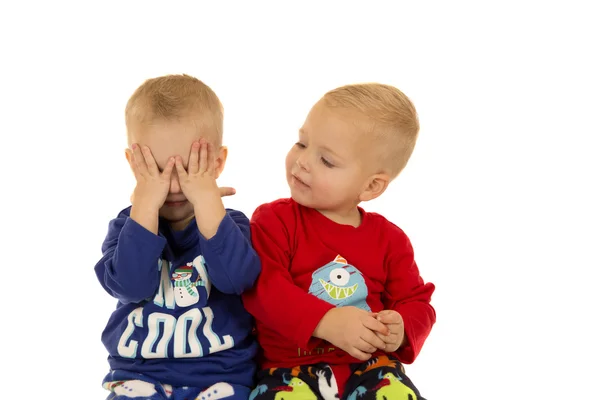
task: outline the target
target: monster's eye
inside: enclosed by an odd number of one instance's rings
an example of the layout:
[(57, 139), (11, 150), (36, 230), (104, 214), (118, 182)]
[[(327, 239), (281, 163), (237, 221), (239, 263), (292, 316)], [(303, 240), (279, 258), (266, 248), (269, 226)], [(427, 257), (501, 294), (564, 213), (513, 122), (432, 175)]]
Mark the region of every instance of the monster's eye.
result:
[(350, 275), (344, 268), (336, 268), (330, 272), (330, 282), (338, 286), (343, 286), (347, 285), (349, 281)]

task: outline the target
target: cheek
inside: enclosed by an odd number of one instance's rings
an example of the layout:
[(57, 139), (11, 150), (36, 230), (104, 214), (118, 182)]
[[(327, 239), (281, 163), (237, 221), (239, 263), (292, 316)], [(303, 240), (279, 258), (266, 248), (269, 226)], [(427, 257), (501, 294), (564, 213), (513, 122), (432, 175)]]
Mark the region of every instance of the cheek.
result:
[(317, 183), (319, 186), (321, 191), (328, 193), (328, 196), (334, 197), (338, 197), (342, 194), (347, 192), (349, 188), (349, 183), (350, 179), (346, 174), (339, 170), (332, 169), (328, 169), (325, 167), (323, 167), (321, 172)]
[(287, 155), (285, 161), (286, 170), (288, 170), (289, 171), (294, 162), (293, 160), (294, 160), (293, 150), (290, 150)]

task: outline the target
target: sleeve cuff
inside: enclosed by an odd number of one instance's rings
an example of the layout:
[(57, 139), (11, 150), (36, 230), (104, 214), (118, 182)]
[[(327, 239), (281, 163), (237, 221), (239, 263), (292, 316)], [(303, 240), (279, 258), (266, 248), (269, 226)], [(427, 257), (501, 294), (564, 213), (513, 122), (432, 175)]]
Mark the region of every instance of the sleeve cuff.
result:
[(222, 251), (226, 239), (229, 234), (233, 229), (237, 227), (235, 222), (227, 212), (220, 223), (216, 233), (213, 237), (207, 240), (201, 233), (200, 235), (200, 239), (204, 244), (209, 246), (212, 250), (218, 253)]
[(121, 234), (127, 237), (130, 242), (136, 243), (139, 251), (149, 252), (159, 258), (166, 244), (166, 239), (149, 231), (131, 218), (128, 217), (122, 229)]
[(406, 338), (406, 344), (395, 352), (395, 354), (402, 363), (409, 364), (413, 363), (418, 355), (431, 328), (427, 328), (421, 319), (414, 317), (414, 313), (418, 311), (410, 308), (401, 306), (396, 308), (396, 309), (402, 316), (404, 320), (404, 326)]
[(310, 341), (317, 326), (327, 312), (335, 307), (335, 306), (319, 299), (315, 297), (314, 300), (314, 304), (307, 305), (306, 309), (311, 311), (305, 314), (304, 318), (302, 318), (297, 331), (295, 340), (300, 348), (304, 350), (308, 349), (309, 341)]

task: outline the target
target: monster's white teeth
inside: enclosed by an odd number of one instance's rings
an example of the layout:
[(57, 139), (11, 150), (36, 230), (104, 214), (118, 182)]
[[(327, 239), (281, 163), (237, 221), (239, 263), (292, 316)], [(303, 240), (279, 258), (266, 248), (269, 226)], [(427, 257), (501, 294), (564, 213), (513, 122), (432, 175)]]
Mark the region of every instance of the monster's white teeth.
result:
[(337, 300), (341, 300), (353, 295), (358, 288), (358, 284), (354, 284), (353, 286), (349, 287), (340, 287), (327, 282), (322, 279), (319, 279), (320, 282), (325, 291), (327, 292), (330, 297)]

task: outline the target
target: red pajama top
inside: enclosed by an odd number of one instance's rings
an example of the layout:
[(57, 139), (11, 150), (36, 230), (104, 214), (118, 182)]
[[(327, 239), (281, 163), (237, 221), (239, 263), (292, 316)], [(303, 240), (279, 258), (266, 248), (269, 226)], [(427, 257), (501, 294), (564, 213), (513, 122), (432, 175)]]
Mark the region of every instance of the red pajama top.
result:
[(436, 320), (436, 315), (430, 301), (435, 288), (432, 283), (424, 283), (419, 273), (410, 241), (402, 230), (379, 214), (366, 212), (361, 208), (362, 221), (359, 227), (337, 224), (315, 210), (300, 205), (291, 199), (281, 199), (258, 207), (251, 220), (251, 234), (253, 245), (261, 260), (262, 271), (254, 287), (243, 295), (245, 307), (255, 317), (257, 337), (263, 350), (261, 368), (283, 367), (287, 368), (324, 362), (333, 366), (360, 362), (349, 354), (325, 341), (312, 337), (315, 328), (326, 312), (336, 306), (354, 306), (373, 312), (389, 309), (395, 310), (403, 317), (407, 343), (393, 354), (403, 363), (412, 363), (420, 351)]

